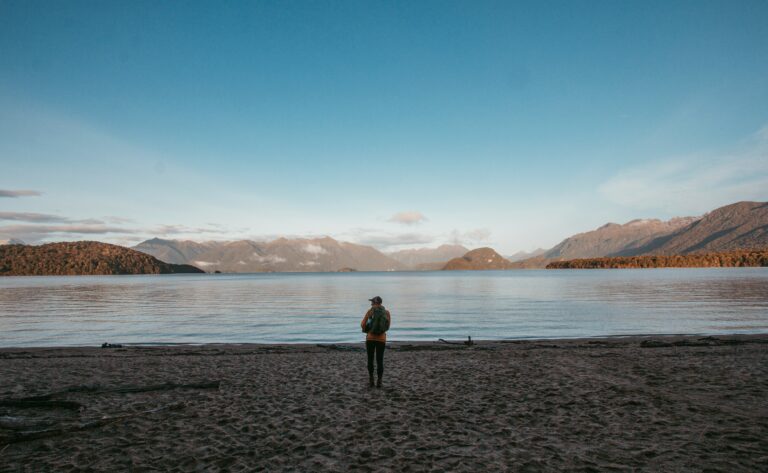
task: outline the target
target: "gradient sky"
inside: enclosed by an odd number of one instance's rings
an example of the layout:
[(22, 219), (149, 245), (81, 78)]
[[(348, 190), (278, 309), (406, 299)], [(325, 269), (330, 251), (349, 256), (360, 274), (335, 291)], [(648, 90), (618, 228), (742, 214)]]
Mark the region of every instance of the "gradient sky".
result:
[(195, 240), (327, 235), (388, 250), (458, 241), (470, 247), (492, 246), (504, 254), (552, 246), (567, 236), (611, 222), (700, 214), (735, 201), (768, 199), (768, 1), (447, 2), (102, 2), (0, 1), (0, 238), (18, 237), (28, 242), (88, 239), (130, 244), (152, 236)]

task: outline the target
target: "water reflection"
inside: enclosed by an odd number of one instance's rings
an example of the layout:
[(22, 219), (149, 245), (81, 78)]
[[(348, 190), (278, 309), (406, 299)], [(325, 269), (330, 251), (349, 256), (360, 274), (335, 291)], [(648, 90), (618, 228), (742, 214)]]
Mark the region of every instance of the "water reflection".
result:
[(405, 340), (433, 340), (437, 338), (463, 338), (469, 335), (479, 339), (543, 337), (573, 337), (649, 333), (751, 333), (768, 331), (768, 268), (730, 268), (726, 269), (687, 269), (572, 271), (567, 270), (490, 272), (311, 274), (200, 275), (0, 278), (0, 346), (48, 345), (94, 345), (105, 341), (125, 343), (283, 342), (348, 342), (362, 339), (357, 325), (372, 295), (381, 295), (395, 318), (391, 338)]

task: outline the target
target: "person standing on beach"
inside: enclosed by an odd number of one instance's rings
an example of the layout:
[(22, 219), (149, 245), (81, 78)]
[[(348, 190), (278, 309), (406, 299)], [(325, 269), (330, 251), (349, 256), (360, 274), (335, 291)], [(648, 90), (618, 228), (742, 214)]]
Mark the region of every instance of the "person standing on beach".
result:
[(382, 384), (384, 351), (386, 346), (386, 331), (390, 328), (391, 318), (390, 312), (382, 305), (382, 297), (376, 296), (369, 300), (371, 303), (371, 307), (366, 313), (361, 322), (362, 331), (367, 333), (366, 338), (367, 364), (369, 375), (369, 386), (374, 387), (374, 366), (373, 362), (375, 353), (378, 379), (375, 387), (381, 388)]

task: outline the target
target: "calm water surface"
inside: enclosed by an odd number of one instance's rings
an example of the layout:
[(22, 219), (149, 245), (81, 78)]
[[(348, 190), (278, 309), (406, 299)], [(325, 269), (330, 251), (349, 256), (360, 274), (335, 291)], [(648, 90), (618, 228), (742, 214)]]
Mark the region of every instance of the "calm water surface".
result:
[(44, 346), (95, 345), (103, 343), (178, 343), (251, 342), (256, 343), (351, 342), (363, 339), (358, 325), (372, 295), (381, 295), (393, 316), (390, 340), (426, 340), (466, 338), (467, 334), (479, 339), (554, 338), (641, 334), (685, 334), (768, 333), (768, 268), (731, 268), (723, 269), (566, 270), (466, 272), (273, 274), (43, 277), (0, 277), (0, 346)]

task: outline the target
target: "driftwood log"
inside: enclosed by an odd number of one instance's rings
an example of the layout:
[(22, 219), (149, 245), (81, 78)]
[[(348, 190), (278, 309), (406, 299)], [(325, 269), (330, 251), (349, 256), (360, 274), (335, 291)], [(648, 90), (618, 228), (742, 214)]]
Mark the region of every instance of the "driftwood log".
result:
[(218, 389), (220, 386), (220, 381), (205, 381), (198, 383), (189, 383), (185, 384), (171, 383), (165, 383), (156, 385), (140, 386), (134, 386), (130, 385), (115, 387), (105, 387), (96, 385), (92, 386), (85, 385), (68, 387), (62, 390), (42, 395), (26, 397), (14, 400), (0, 400), (0, 406), (4, 402), (21, 402), (40, 403), (45, 402), (68, 403), (70, 401), (52, 401), (53, 398), (65, 395), (71, 393), (85, 393), (92, 394), (115, 393), (135, 393), (179, 389)]
[(351, 351), (357, 352), (364, 351), (364, 349), (360, 347), (348, 346), (333, 344), (326, 345), (324, 344), (317, 344), (318, 347), (330, 350), (347, 351), (353, 352)]
[(25, 398), (23, 399), (8, 399), (0, 400), (0, 406), (9, 407), (32, 408), (55, 409), (59, 408), (68, 409), (73, 409), (77, 410), (84, 406), (80, 403), (72, 401), (65, 401), (41, 399), (42, 400)]
[(181, 409), (186, 406), (184, 402), (178, 402), (156, 408), (138, 412), (108, 417), (103, 417), (100, 419), (71, 426), (65, 426), (51, 429), (32, 431), (18, 432), (10, 435), (0, 436), (0, 443), (9, 444), (62, 435), (100, 427), (121, 421), (141, 416), (152, 414), (163, 411)]
[(26, 430), (39, 429), (49, 427), (55, 423), (46, 421), (37, 421), (23, 417), (11, 416), (0, 416), (0, 429), (21, 431)]
[(474, 343), (471, 338), (471, 336), (468, 336), (468, 340), (463, 342), (451, 342), (441, 338), (437, 340), (439, 341), (446, 344), (459, 345), (463, 345), (470, 346), (474, 345)]
[[(53, 399), (67, 394), (74, 393), (100, 394), (105, 393), (136, 393), (190, 388), (195, 389), (218, 389), (221, 381), (206, 381), (198, 383), (165, 383), (156, 385), (107, 387), (99, 386), (73, 386), (63, 390), (37, 396), (33, 396), (17, 399), (0, 399), (0, 406), (28, 408), (54, 408), (81, 409), (82, 404), (72, 401)], [(107, 417), (79, 424), (40, 430), (31, 430), (19, 431), (5, 435), (0, 435), (0, 444), (7, 444), (57, 436), (99, 427), (124, 420), (163, 411), (181, 409), (186, 405), (183, 401), (139, 412)], [(14, 430), (21, 430), (17, 427), (35, 428), (35, 425), (22, 426), (16, 425), (19, 418), (3, 417), (7, 422), (5, 427)]]

